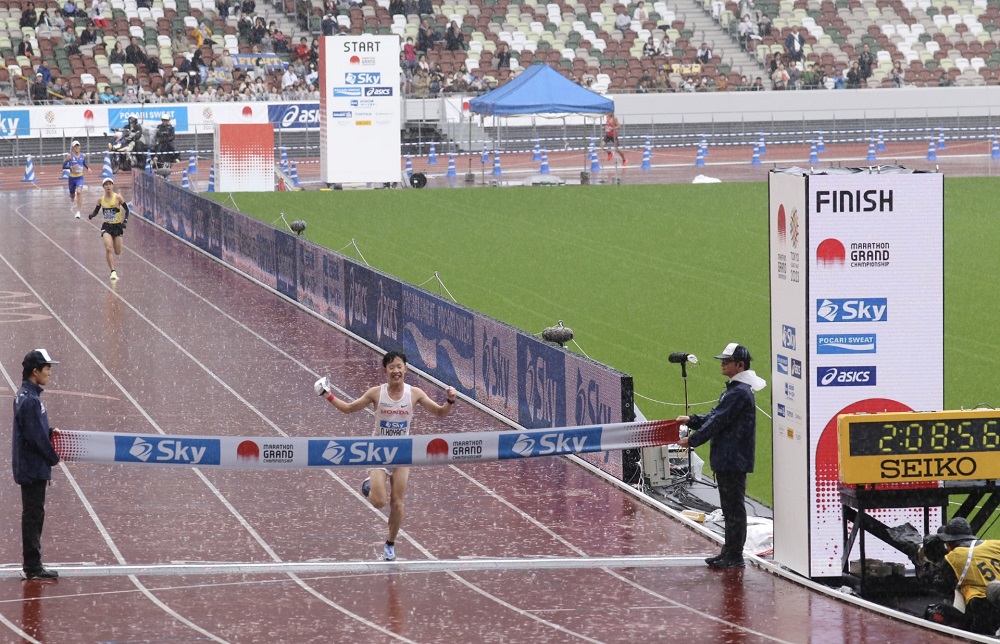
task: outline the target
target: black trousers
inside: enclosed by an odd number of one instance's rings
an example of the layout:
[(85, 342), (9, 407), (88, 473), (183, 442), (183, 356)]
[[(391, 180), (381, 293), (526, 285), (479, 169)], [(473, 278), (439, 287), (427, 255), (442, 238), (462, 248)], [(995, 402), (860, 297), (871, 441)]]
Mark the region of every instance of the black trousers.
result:
[(725, 520), (725, 542), (721, 555), (726, 558), (742, 558), (743, 550), (747, 534), (747, 517), (745, 503), (745, 495), (747, 474), (743, 472), (715, 472), (720, 498), (720, 504)]
[(46, 490), (49, 481), (39, 481), (21, 485), (22, 511), (21, 521), (23, 560), (23, 571), (36, 571), (42, 568), (41, 553), (41, 537), (45, 515), (44, 509)]

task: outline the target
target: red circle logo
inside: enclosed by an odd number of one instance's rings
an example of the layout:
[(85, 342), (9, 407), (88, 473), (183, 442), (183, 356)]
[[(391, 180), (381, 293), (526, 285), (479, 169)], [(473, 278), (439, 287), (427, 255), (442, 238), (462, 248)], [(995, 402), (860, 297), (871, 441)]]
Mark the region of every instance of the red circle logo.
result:
[(356, 55), (352, 55), (349, 60), (350, 64), (355, 65), (361, 64), (360, 63), (360, 57)]
[(88, 109), (84, 111), (84, 119), (87, 121), (92, 121), (94, 118), (94, 114), (92, 110)]
[(447, 441), (442, 438), (435, 438), (428, 443), (427, 448), (427, 458), (434, 460), (444, 459), (448, 457), (449, 447)]
[(846, 249), (842, 242), (836, 239), (830, 238), (821, 242), (817, 249), (817, 262), (820, 266), (824, 266), (828, 267), (838, 265), (844, 266), (846, 259)]
[(253, 111), (251, 107), (249, 106), (245, 106), (242, 110), (242, 115), (245, 117), (250, 117), (253, 115)]
[(240, 443), (237, 449), (237, 458), (241, 461), (254, 461), (259, 460), (260, 452), (259, 447), (254, 441), (246, 440)]

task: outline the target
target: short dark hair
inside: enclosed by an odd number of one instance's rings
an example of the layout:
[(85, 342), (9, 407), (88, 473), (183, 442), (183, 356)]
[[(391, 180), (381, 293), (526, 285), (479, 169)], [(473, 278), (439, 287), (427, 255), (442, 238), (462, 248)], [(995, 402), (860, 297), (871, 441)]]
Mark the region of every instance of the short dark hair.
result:
[(404, 364), (407, 364), (407, 359), (405, 354), (401, 352), (393, 351), (388, 351), (384, 356), (382, 362), (383, 368), (387, 368), (390, 363), (397, 358), (400, 358)]

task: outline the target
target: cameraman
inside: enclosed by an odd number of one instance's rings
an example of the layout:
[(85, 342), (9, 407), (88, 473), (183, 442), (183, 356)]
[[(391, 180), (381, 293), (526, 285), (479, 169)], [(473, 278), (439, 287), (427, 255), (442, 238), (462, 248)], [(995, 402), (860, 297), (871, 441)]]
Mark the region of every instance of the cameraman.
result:
[(177, 162), (177, 156), (174, 149), (174, 143), (175, 133), (168, 114), (163, 114), (161, 118), (161, 123), (157, 127), (155, 135), (155, 150), (158, 155), (158, 159), (161, 165), (167, 165)]
[[(940, 564), (936, 581), (943, 593), (955, 592), (955, 605), (951, 607), (938, 607), (927, 615), (936, 621), (954, 622), (955, 626), (978, 634), (995, 635), (1000, 627), (1000, 610), (987, 595), (987, 587), (990, 582), (1000, 579), (1000, 540), (977, 540), (968, 521), (961, 517), (956, 517), (940, 528), (937, 533), (926, 540), (923, 550), (927, 559)], [(990, 588), (991, 597), (997, 594), (996, 588)]]

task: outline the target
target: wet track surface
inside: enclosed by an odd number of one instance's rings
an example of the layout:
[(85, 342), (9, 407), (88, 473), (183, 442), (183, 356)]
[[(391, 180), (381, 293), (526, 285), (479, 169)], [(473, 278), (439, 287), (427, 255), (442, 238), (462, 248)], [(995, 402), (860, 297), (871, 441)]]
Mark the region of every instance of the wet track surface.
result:
[[(368, 641), (463, 642), (677, 641), (728, 642), (930, 642), (948, 639), (804, 589), (756, 567), (732, 571), (710, 571), (700, 559), (717, 551), (716, 544), (567, 459), (543, 459), (412, 470), (405, 519), (397, 550), (401, 561), (439, 561), (439, 567), (419, 571), (378, 561), (387, 520), (359, 494), (362, 470), (288, 471), (209, 470), (75, 464), (56, 468), (48, 499), (43, 548), (46, 564), (145, 565), (185, 562), (201, 563), (198, 574), (65, 576), (56, 582), (21, 582), (12, 572), (20, 568), (19, 493), (8, 472), (0, 490), (0, 641), (77, 642), (345, 642)], [(117, 284), (110, 283), (97, 224), (72, 218), (63, 190), (49, 188), (5, 194), (0, 210), (0, 373), (11, 393), (20, 381), (20, 360), (29, 349), (42, 346), (60, 362), (43, 397), (54, 427), (118, 432), (253, 436), (336, 436), (369, 434), (371, 414), (341, 415), (312, 392), (312, 382), (327, 374), (344, 398), (354, 398), (383, 379), (378, 353), (138, 219), (128, 229)], [(418, 411), (414, 431), (432, 433), (499, 429), (499, 420), (461, 403), (446, 420)], [(359, 563), (356, 569), (233, 574), (213, 571), (213, 563)], [(626, 559), (604, 567), (519, 565), (534, 558), (628, 557), (641, 555), (676, 558), (658, 567), (629, 567)], [(507, 559), (492, 570), (457, 570), (456, 559)], [(410, 374), (408, 380), (442, 400), (441, 389)], [(0, 424), (9, 442), (10, 403), (0, 406)]]

